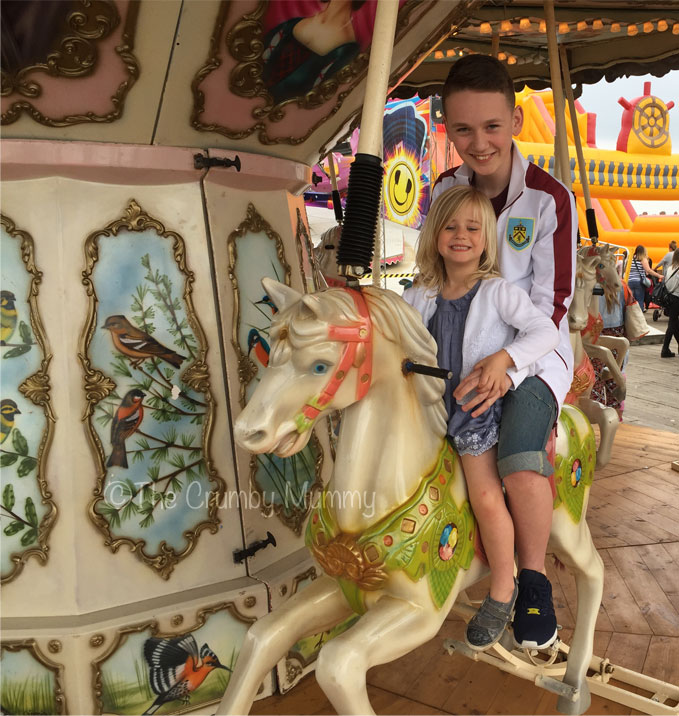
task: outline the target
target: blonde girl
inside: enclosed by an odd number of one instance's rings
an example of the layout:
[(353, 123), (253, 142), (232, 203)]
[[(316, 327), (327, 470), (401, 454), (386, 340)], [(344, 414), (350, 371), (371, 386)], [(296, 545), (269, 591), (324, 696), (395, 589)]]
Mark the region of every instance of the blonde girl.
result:
[[(442, 193), (432, 205), (419, 238), (416, 258), (419, 274), (413, 286), (404, 293), (404, 299), (418, 310), (437, 343), (439, 365), (453, 372), (453, 379), (447, 382), (444, 397), (448, 414), (448, 435), (460, 455), (469, 490), (470, 500), (476, 516), (491, 571), (490, 593), (468, 625), (466, 639), (472, 648), (482, 651), (497, 642), (511, 619), (517, 592), (514, 576), (514, 531), (512, 519), (507, 509), (497, 468), (497, 447), (502, 401), (494, 398), (519, 385), (530, 372), (533, 362), (557, 347), (559, 333), (552, 321), (534, 306), (526, 292), (501, 278), (498, 267), (496, 219), (490, 200), (472, 186), (456, 186)], [(491, 396), (471, 409), (464, 404), (472, 401), (477, 391)]]

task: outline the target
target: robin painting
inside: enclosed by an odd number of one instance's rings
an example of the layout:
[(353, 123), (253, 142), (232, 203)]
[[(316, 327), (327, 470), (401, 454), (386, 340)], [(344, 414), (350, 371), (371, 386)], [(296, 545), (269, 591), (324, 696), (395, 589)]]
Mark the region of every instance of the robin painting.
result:
[(142, 401), (145, 395), (140, 389), (132, 389), (125, 394), (113, 418), (111, 429), (111, 437), (112, 451), (107, 463), (107, 467), (119, 467), (128, 468), (125, 441), (136, 432), (143, 419), (143, 410)]
[(160, 358), (178, 369), (185, 357), (164, 346), (144, 331), (134, 326), (122, 315), (114, 315), (108, 317), (102, 327), (110, 331), (114, 346), (118, 351), (129, 358), (131, 363), (136, 367), (149, 358)]
[(184, 636), (172, 638), (150, 638), (145, 641), (143, 651), (145, 659), (149, 667), (149, 680), (152, 690), (157, 694), (157, 698), (143, 714), (154, 714), (162, 704), (178, 700), (188, 705), (192, 692), (201, 685), (210, 672), (216, 669), (232, 670), (228, 667), (222, 665), (214, 652), (205, 643), (198, 651), (198, 645), (193, 635), (189, 634)]

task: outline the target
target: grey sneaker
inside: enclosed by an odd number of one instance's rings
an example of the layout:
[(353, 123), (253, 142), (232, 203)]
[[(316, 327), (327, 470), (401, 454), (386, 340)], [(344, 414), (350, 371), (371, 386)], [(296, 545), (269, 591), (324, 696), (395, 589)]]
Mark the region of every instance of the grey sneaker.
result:
[(477, 612), (467, 625), (465, 640), (466, 644), (473, 650), (482, 651), (496, 644), (500, 639), (505, 629), (512, 619), (515, 603), (518, 593), (518, 585), (515, 580), (514, 594), (509, 602), (500, 602), (493, 599), (488, 594)]

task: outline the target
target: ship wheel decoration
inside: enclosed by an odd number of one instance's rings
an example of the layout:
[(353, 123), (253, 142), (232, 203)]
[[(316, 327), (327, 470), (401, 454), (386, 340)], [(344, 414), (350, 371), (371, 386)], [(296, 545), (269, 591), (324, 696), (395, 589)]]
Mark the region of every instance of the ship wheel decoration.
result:
[(649, 96), (641, 99), (634, 108), (633, 121), (633, 131), (635, 135), (644, 146), (655, 148), (662, 146), (669, 138), (668, 125), (669, 127), (668, 109), (664, 103), (655, 97)]

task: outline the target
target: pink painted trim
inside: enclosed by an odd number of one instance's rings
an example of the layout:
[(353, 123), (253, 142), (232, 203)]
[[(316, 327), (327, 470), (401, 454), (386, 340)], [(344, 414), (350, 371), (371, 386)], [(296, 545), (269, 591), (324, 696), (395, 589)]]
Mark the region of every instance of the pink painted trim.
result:
[(116, 184), (164, 185), (198, 181), (204, 174), (208, 182), (243, 190), (268, 191), (284, 189), (293, 193), (303, 192), (310, 182), (311, 170), (307, 165), (289, 160), (238, 151), (208, 150), (209, 155), (233, 158), (238, 155), (241, 161), (241, 171), (237, 172), (235, 168), (215, 168), (208, 171), (194, 169), (194, 154), (204, 154), (205, 150), (198, 148), (86, 142), (69, 142), (44, 140), (3, 139), (1, 160), (2, 176), (5, 181), (61, 176), (80, 180)]

